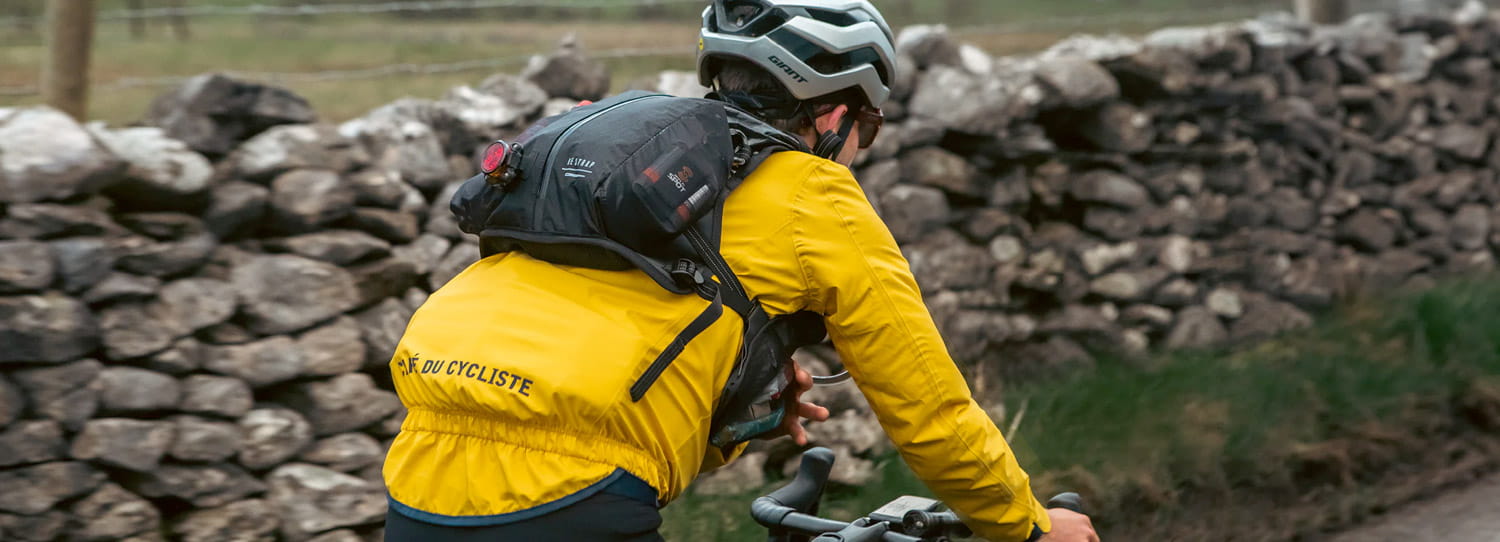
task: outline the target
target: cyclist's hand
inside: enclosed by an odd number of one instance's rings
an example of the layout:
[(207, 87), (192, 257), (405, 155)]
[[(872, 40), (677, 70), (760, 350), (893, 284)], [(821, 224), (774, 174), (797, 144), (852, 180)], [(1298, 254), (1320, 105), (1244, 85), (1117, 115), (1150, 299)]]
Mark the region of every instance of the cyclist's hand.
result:
[(791, 394), (787, 399), (789, 414), (794, 410), (796, 415), (789, 415), (784, 418), (782, 424), (778, 429), (765, 434), (762, 438), (773, 439), (782, 436), (790, 436), (800, 446), (805, 446), (808, 442), (807, 432), (800, 422), (803, 418), (814, 421), (826, 421), (830, 415), (828, 408), (808, 402), (801, 402), (800, 396), (813, 387), (812, 375), (801, 368), (793, 361), (788, 370), (793, 372), (792, 379), (793, 385), (788, 387), (787, 392)]
[(1052, 525), (1052, 531), (1041, 537), (1040, 542), (1099, 542), (1100, 538), (1094, 530), (1089, 517), (1066, 509), (1058, 508), (1047, 509)]

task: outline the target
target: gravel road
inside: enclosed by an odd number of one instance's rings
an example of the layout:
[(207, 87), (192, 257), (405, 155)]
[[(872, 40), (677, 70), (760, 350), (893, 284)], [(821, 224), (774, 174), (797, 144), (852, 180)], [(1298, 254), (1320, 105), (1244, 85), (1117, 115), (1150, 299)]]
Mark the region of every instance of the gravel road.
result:
[(1384, 516), (1369, 524), (1333, 537), (1329, 542), (1398, 542), (1436, 540), (1459, 542), (1500, 542), (1500, 476), (1495, 476), (1467, 488), (1406, 506)]

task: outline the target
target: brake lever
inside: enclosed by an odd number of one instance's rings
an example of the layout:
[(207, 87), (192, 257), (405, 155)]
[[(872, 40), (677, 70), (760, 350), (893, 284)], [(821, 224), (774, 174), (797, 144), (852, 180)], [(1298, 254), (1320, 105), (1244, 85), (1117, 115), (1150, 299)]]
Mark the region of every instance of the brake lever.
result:
[(841, 383), (850, 380), (851, 376), (847, 370), (834, 375), (826, 376), (812, 376), (814, 386), (829, 386)]

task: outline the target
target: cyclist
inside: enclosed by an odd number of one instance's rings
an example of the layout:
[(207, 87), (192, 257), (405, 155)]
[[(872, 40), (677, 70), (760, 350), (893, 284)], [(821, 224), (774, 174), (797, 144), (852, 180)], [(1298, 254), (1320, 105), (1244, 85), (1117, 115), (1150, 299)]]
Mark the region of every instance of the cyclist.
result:
[[(392, 504), (385, 535), (391, 540), (660, 540), (658, 507), (678, 497), (699, 473), (727, 464), (745, 448), (712, 448), (707, 433), (716, 400), (740, 345), (741, 323), (728, 311), (689, 343), (642, 401), (632, 401), (626, 390), (668, 340), (701, 312), (703, 299), (666, 292), (639, 270), (605, 271), (552, 264), (510, 251), (477, 261), (433, 295), (412, 318), (391, 365), (397, 390), (410, 411), (383, 469)], [(994, 540), (1097, 541), (1087, 517), (1069, 511), (1043, 509), (1001, 433), (975, 401), (942, 341), (901, 252), (848, 168), (856, 153), (875, 139), (895, 67), (892, 31), (867, 0), (717, 0), (705, 12), (700, 37), (700, 75), (713, 94), (806, 141), (815, 154), (783, 151), (765, 160), (729, 197), (723, 211), (720, 252), (751, 295), (772, 313), (818, 312), (851, 375), (908, 465), (981, 536)], [(826, 420), (827, 409), (794, 399), (797, 406), (778, 433), (808, 441), (799, 419)], [(809, 375), (798, 369), (796, 396), (811, 386)]]

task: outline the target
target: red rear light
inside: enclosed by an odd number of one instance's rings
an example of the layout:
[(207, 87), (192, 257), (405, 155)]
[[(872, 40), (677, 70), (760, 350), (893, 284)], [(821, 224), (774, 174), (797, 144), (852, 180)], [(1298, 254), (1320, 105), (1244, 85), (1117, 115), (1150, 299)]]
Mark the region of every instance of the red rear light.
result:
[(502, 140), (497, 140), (486, 148), (481, 164), (481, 170), (490, 184), (498, 186), (507, 190), (517, 177), (521, 150), (519, 146)]
[(506, 160), (510, 154), (510, 144), (503, 141), (496, 141), (488, 146), (485, 152), (481, 166), (481, 171), (487, 175), (492, 175), (498, 172), (502, 167), (507, 165)]

